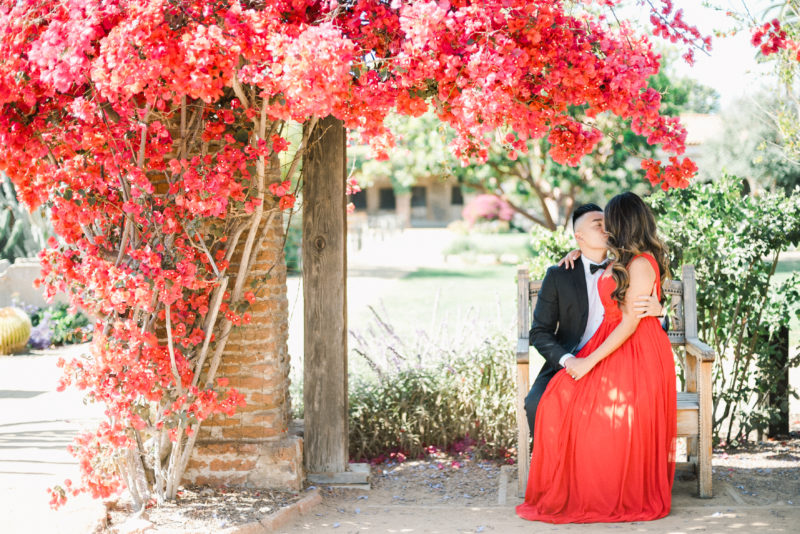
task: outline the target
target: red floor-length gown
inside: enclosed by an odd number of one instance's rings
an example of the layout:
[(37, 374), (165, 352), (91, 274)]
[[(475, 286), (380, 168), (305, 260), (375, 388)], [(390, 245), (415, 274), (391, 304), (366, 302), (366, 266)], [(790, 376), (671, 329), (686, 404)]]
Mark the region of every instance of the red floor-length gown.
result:
[[(641, 320), (633, 335), (577, 382), (562, 369), (553, 377), (539, 403), (536, 415), (533, 450), (525, 500), (516, 510), (521, 518), (554, 523), (622, 522), (652, 520), (669, 514), (675, 465), (674, 456), (676, 432), (676, 375), (670, 342), (657, 317), (648, 317)], [(604, 319), (598, 330), (576, 357), (586, 357), (601, 344), (621, 321), (622, 313), (611, 295), (616, 286), (608, 271), (598, 281), (599, 294), (605, 310)], [(650, 254), (644, 254), (655, 270), (659, 289), (661, 285), (657, 262)]]

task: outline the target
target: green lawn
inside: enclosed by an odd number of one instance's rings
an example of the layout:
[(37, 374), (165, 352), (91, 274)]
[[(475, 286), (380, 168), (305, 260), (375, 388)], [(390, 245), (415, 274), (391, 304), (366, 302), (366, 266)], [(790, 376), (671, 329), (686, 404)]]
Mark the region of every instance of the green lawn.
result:
[(450, 269), (421, 269), (410, 274), (399, 281), (392, 290), (381, 299), (387, 315), (386, 319), (406, 333), (412, 333), (420, 329), (440, 328), (444, 323), (453, 328), (466, 321), (482, 328), (491, 327), (510, 327), (509, 322), (515, 316), (516, 266), (482, 266)]
[[(430, 359), (443, 350), (479, 342), (493, 332), (513, 333), (515, 328), (516, 296), (515, 266), (491, 265), (476, 267), (459, 267), (451, 269), (438, 269), (424, 268), (414, 272), (401, 279), (383, 296), (375, 307), (384, 328), (369, 309), (361, 310), (350, 318), (350, 330), (382, 345), (372, 345), (368, 353), (375, 356), (376, 363), (382, 365), (396, 357)], [(358, 375), (369, 374), (369, 367), (362, 357), (351, 353), (350, 364), (352, 373)], [(352, 338), (349, 344), (351, 351), (359, 346), (357, 340)]]
[[(381, 299), (385, 314), (383, 318), (408, 334), (421, 329), (439, 328), (443, 322), (456, 322), (467, 320), (482, 328), (495, 326), (512, 329), (516, 311), (516, 266), (503, 265), (455, 267), (450, 269), (437, 269), (425, 268), (414, 272), (401, 279), (392, 290)], [(800, 258), (789, 258), (779, 262), (774, 282), (779, 283), (800, 270)], [(371, 319), (371, 313), (365, 310), (351, 319), (355, 325)]]

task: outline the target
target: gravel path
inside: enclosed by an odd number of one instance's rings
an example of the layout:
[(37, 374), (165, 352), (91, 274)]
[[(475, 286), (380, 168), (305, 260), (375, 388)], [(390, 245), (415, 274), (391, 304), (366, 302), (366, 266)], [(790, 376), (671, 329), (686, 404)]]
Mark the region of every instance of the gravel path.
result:
[(78, 345), (55, 350), (33, 351), (26, 355), (0, 357), (0, 531), (4, 534), (86, 534), (105, 513), (103, 504), (85, 495), (70, 499), (65, 507), (57, 512), (50, 509), (46, 489), (56, 484), (62, 484), (66, 478), (78, 480), (78, 468), (74, 458), (66, 452), (66, 447), (80, 430), (93, 428), (101, 415), (100, 407), (84, 405), (80, 392), (70, 389), (60, 393), (55, 391), (58, 378), (62, 372), (56, 366), (57, 359), (80, 354), (86, 346)]

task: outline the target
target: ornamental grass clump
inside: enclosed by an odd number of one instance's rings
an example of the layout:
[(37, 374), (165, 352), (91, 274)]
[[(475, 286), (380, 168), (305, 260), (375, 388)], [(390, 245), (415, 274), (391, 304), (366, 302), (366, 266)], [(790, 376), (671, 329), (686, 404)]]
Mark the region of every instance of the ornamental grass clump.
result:
[[(349, 438), (351, 459), (378, 459), (392, 452), (399, 452), (408, 457), (420, 457), (430, 447), (447, 450), (467, 438), (477, 454), (499, 458), (508, 457), (514, 443), (516, 433), (514, 359), (513, 344), (509, 336), (494, 333), (473, 323), (466, 322), (464, 330), (472, 333), (455, 332), (451, 335), (433, 338), (424, 333), (413, 342), (403, 341), (392, 326), (375, 313), (378, 328), (370, 335), (363, 333), (352, 333), (355, 353), (366, 361), (372, 372), (355, 378), (350, 385), (350, 427)], [(442, 333), (445, 324), (434, 330)]]
[(376, 382), (359, 380), (350, 391), (350, 456), (354, 459), (374, 459), (391, 452), (401, 452), (408, 457), (419, 457), (431, 446), (446, 450), (468, 437), (480, 455), (499, 458), (506, 457), (514, 445), (516, 426), (514, 402), (516, 392), (512, 366), (514, 356), (511, 341), (501, 336), (493, 336), (480, 347), (444, 358), (427, 367), (410, 366), (387, 372)]

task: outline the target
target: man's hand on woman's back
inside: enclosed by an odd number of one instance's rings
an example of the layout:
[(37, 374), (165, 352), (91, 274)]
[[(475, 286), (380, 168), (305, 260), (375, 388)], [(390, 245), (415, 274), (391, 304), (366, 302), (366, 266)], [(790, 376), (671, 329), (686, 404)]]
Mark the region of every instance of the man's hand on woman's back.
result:
[[(635, 300), (633, 308), (637, 313), (637, 318), (642, 318), (650, 316), (655, 317), (663, 317), (666, 311), (657, 297), (658, 293), (658, 288), (654, 285), (651, 294), (638, 296)], [(563, 265), (568, 269), (574, 268), (574, 263), (581, 255), (580, 249), (574, 249), (566, 254), (557, 264), (559, 267)]]

